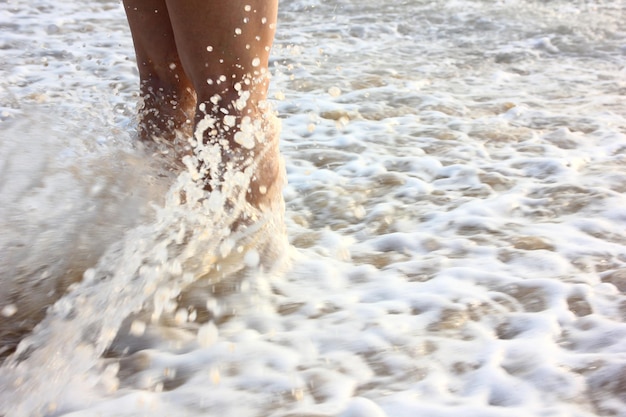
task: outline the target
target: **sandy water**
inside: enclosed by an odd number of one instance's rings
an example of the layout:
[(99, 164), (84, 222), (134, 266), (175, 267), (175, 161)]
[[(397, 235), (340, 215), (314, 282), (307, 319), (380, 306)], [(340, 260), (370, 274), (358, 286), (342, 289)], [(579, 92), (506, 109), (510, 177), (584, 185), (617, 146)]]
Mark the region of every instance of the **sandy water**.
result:
[[(165, 153), (136, 148), (133, 139), (136, 81), (131, 42), (120, 4), (111, 0), (91, 3), (6, 1), (0, 4), (0, 129), (0, 218), (2, 327), (15, 326), (20, 313), (10, 294), (27, 294), (35, 312), (60, 299), (0, 371), (0, 415), (13, 416), (188, 416), (561, 416), (626, 415), (626, 164), (626, 40), (622, 26), (626, 10), (620, 2), (418, 2), (283, 1), (273, 62), (272, 98), (282, 123), (281, 145), (286, 165), (284, 236), (280, 217), (262, 220), (249, 234), (228, 235), (233, 214), (221, 212), (218, 205), (183, 206), (176, 196), (190, 185), (189, 175)], [(277, 269), (259, 267), (261, 246), (268, 239), (281, 249)], [(86, 272), (84, 281), (65, 294), (63, 289)]]

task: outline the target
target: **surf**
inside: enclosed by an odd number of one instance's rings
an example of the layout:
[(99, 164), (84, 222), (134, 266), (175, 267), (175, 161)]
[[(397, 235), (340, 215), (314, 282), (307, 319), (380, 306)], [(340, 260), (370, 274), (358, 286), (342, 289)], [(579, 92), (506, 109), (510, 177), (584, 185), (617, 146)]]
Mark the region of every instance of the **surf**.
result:
[[(37, 148), (41, 167), (24, 168), (24, 175), (43, 181), (35, 193), (40, 205), (48, 202), (43, 196), (71, 189), (71, 206), (60, 209), (66, 217), (74, 210), (87, 206), (98, 213), (91, 216), (84, 215), (72, 225), (61, 222), (61, 214), (45, 224), (65, 245), (55, 247), (55, 239), (45, 242), (56, 249), (43, 260), (41, 248), (30, 246), (17, 261), (4, 260), (5, 271), (28, 262), (30, 269), (22, 268), (21, 275), (3, 274), (6, 300), (3, 307), (5, 328), (4, 341), (10, 345), (10, 338), (25, 332), (33, 322), (39, 321), (30, 334), (20, 340), (14, 352), (4, 360), (0, 373), (0, 383), (7, 388), (0, 392), (0, 414), (15, 416), (54, 413), (57, 401), (69, 386), (83, 383), (100, 365), (103, 354), (122, 356), (134, 351), (123, 343), (128, 335), (119, 334), (126, 320), (132, 317), (135, 326), (126, 330), (136, 336), (150, 326), (158, 326), (167, 321), (188, 324), (187, 329), (193, 334), (215, 314), (206, 307), (220, 286), (237, 289), (247, 274), (268, 272), (286, 259), (282, 194), (274, 193), (271, 205), (261, 210), (249, 204), (245, 197), (256, 168), (256, 161), (250, 161), (244, 170), (234, 172), (226, 166), (223, 185), (210, 193), (205, 190), (194, 169), (200, 162), (197, 156), (187, 156), (179, 172), (167, 172), (162, 166), (176, 166), (175, 161), (145, 161), (153, 157), (148, 150), (106, 149), (104, 161), (101, 152), (52, 167), (46, 165), (44, 161), (84, 145), (75, 143), (61, 149), (47, 136), (48, 148)], [(272, 115), (267, 129), (254, 133), (261, 140), (275, 141), (278, 137), (279, 121)], [(13, 173), (28, 163), (21, 157), (31, 150), (25, 148), (21, 156), (5, 163)], [(206, 145), (196, 143), (205, 159), (217, 157)], [(29, 224), (15, 226), (36, 228), (44, 215), (36, 213)], [(3, 206), (16, 212), (24, 207), (23, 199), (15, 198), (13, 206)], [(124, 168), (111, 169), (110, 163), (125, 158), (129, 161)], [(26, 186), (13, 185), (15, 197), (28, 193)], [(24, 124), (18, 123), (14, 128), (17, 136), (24, 140)], [(117, 180), (124, 191), (114, 198), (111, 191)], [(17, 236), (5, 233), (5, 245), (9, 246)], [(94, 245), (81, 247), (83, 239)], [(130, 202), (127, 197), (143, 193)], [(153, 187), (144, 188), (152, 179)], [(130, 219), (131, 208), (137, 212)], [(135, 205), (143, 206), (140, 214)]]

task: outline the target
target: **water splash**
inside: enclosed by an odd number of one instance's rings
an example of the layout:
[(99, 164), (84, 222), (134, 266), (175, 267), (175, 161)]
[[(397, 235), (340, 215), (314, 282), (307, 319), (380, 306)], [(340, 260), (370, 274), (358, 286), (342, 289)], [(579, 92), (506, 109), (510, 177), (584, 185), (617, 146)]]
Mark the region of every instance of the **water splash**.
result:
[[(49, 309), (45, 317), (28, 337), (22, 340), (17, 349), (3, 364), (0, 374), (0, 414), (13, 417), (54, 414), (58, 407), (57, 401), (70, 386), (87, 383), (94, 376), (89, 371), (98, 370), (99, 359), (114, 339), (126, 318), (140, 311), (152, 311), (152, 320), (158, 321), (161, 315), (175, 310), (175, 303), (171, 303), (187, 286), (201, 279), (208, 284), (215, 284), (248, 265), (258, 268), (269, 268), (281, 255), (285, 239), (283, 220), (283, 202), (280, 193), (273, 195), (270, 203), (261, 210), (246, 202), (246, 193), (250, 187), (259, 159), (278, 155), (259, 154), (252, 160), (237, 163), (244, 169), (233, 170), (233, 161), (218, 161), (221, 156), (208, 146), (198, 143), (193, 156), (185, 157), (185, 163), (190, 169), (180, 173), (167, 193), (164, 206), (153, 205), (156, 214), (154, 220), (129, 230), (123, 238), (111, 245), (95, 266), (84, 273), (83, 279)], [(198, 181), (197, 166), (204, 164), (224, 167), (223, 180), (210, 194), (205, 191), (203, 181)], [(270, 114), (264, 131), (254, 133), (269, 144), (276, 143), (278, 136), (278, 121)]]

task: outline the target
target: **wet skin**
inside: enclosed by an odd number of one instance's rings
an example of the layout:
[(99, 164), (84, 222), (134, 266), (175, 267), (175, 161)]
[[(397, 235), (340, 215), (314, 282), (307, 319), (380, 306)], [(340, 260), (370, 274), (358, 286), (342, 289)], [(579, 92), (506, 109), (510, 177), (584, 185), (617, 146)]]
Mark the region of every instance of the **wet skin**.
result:
[[(123, 0), (133, 39), (140, 79), (140, 91), (144, 104), (140, 112), (139, 135), (142, 140), (157, 138), (173, 141), (181, 132), (188, 139), (196, 129), (196, 138), (206, 144), (220, 144), (223, 161), (234, 161), (231, 169), (242, 169), (237, 161), (256, 159), (255, 173), (246, 197), (249, 202), (260, 207), (275, 193), (278, 170), (278, 155), (277, 138), (244, 146), (237, 137), (242, 121), (255, 121), (264, 117), (263, 103), (267, 96), (269, 52), (274, 38), (277, 14), (277, 0)], [(210, 167), (202, 167), (207, 177)]]

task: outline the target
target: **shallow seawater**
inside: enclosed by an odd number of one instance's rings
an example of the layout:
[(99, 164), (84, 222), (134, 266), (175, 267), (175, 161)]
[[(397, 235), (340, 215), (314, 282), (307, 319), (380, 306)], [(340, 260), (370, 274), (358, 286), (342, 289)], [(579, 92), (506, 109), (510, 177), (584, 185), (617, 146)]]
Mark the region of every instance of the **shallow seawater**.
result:
[[(265, 218), (248, 231), (232, 235), (229, 226), (238, 214), (219, 210), (220, 204), (180, 204), (180, 190), (190, 191), (190, 174), (164, 149), (144, 149), (134, 142), (137, 79), (131, 40), (120, 3), (104, 0), (87, 5), (63, 1), (30, 3), (20, 0), (0, 5), (0, 214), (0, 356), (5, 357), (20, 338), (22, 343), (0, 368), (0, 416), (205, 416), (348, 417), (461, 416), (626, 416), (626, 57), (625, 6), (619, 1), (492, 2), (488, 1), (283, 1), (272, 62), (272, 103), (282, 124), (281, 147), (286, 166), (285, 215)], [(270, 268), (261, 261), (269, 241), (278, 267)]]

